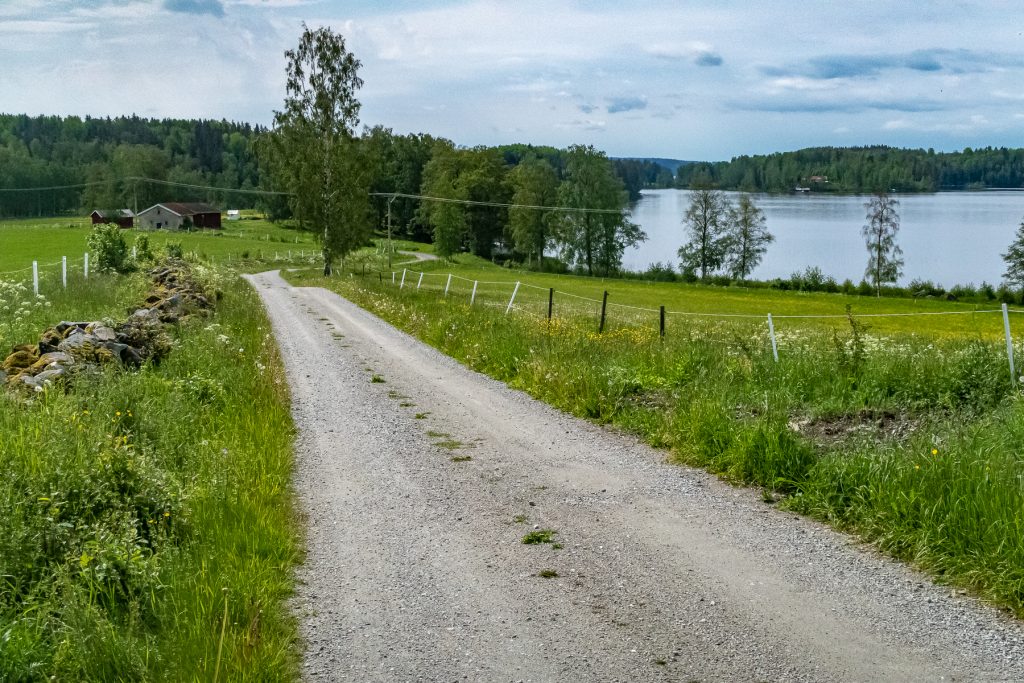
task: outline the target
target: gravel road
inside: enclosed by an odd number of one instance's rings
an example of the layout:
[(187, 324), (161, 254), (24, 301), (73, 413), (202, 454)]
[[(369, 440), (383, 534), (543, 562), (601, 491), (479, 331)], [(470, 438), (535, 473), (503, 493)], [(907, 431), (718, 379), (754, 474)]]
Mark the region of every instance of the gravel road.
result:
[[(305, 680), (402, 681), (776, 681), (1024, 680), (1024, 630), (1019, 623), (866, 548), (849, 537), (765, 504), (756, 492), (733, 488), (700, 471), (664, 464), (665, 456), (630, 437), (575, 419), (467, 369), (325, 289), (291, 287), (274, 272), (248, 277), (264, 299), (286, 364), (298, 434), (295, 485), (308, 526), (308, 554), (295, 603), (307, 647), (302, 669)], [(554, 529), (553, 544), (524, 545), (520, 539), (533, 530)]]

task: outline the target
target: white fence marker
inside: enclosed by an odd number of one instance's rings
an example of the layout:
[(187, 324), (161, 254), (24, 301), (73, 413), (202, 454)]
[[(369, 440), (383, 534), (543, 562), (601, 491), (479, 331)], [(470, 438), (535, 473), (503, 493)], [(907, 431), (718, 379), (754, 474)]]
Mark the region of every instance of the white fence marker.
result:
[(89, 275), (89, 253), (85, 251), (84, 256), (84, 278), (87, 279)]
[(418, 290), (419, 290), (423, 280), (424, 274), (422, 271), (419, 276), (418, 282), (416, 288)]
[(64, 289), (68, 288), (67, 287), (67, 257), (62, 255), (62, 284)]
[(33, 287), (34, 293), (37, 297), (39, 294), (39, 287), (38, 266), (38, 262), (34, 260), (32, 264), (33, 280)]
[(446, 297), (448, 293), (450, 286), (452, 278), (452, 274), (448, 274), (448, 276), (444, 292), (444, 296)]
[(1009, 321), (1007, 303), (1002, 303), (1002, 310), (1008, 357), (1011, 380), (1011, 385), (1016, 386), (1017, 380), (1014, 364), (1012, 340)]
[(403, 272), (401, 282), (399, 286), (400, 289), (404, 288), (404, 284), (406, 277), (407, 269), (403, 269)]
[(132, 250), (132, 256), (133, 260), (137, 260), (137, 247), (133, 245)]
[(517, 281), (505, 313), (507, 315), (510, 311), (512, 307), (521, 282)]
[(393, 285), (396, 284), (396, 274), (393, 270), (392, 275), (392, 283)]
[(474, 284), (473, 289), (471, 295), (470, 306), (472, 306), (475, 300), (475, 296), (477, 289), (478, 281), (474, 281)]
[(771, 341), (774, 360), (777, 364), (779, 359), (778, 355), (776, 338), (772, 316), (769, 312), (768, 316), (768, 323)]

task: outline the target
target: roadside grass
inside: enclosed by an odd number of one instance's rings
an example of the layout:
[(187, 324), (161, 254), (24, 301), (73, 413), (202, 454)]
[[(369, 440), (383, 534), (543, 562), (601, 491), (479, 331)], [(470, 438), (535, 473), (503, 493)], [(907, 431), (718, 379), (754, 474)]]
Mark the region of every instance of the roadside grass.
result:
[[(809, 327), (788, 332), (780, 343), (780, 362), (775, 363), (761, 322), (695, 319), (661, 341), (654, 326), (618, 325), (598, 335), (593, 315), (546, 318), (521, 314), (504, 315), (504, 306), (469, 305), (460, 297), (443, 298), (435, 291), (400, 290), (369, 278), (315, 278), (292, 272), (292, 281), (329, 287), (461, 361), (572, 414), (632, 430), (653, 446), (669, 449), (673, 460), (709, 469), (734, 482), (765, 487), (766, 498), (856, 533), (886, 552), (929, 571), (940, 580), (966, 588), (1024, 616), (1024, 486), (1024, 399), (1010, 381), (1003, 342), (975, 329), (953, 334), (940, 325), (930, 334), (902, 320), (884, 330), (865, 329), (859, 320), (838, 319), (835, 328)], [(849, 296), (770, 293), (771, 301), (792, 306), (840, 307)], [(745, 294), (674, 285), (682, 295), (710, 306), (727, 296), (739, 307)], [(920, 305), (955, 309), (948, 303), (863, 299), (867, 311)], [(563, 292), (574, 286), (561, 278), (550, 280)], [(761, 302), (761, 291), (751, 293), (746, 305)], [(485, 277), (497, 279), (493, 268)]]
[[(158, 366), (145, 366), (136, 373), (114, 368), (77, 380), (69, 390), (51, 389), (27, 399), (0, 390), (0, 587), (0, 680), (193, 680), (294, 679), (298, 677), (297, 628), (284, 603), (293, 586), (292, 568), (300, 560), (301, 544), (289, 490), (293, 433), (283, 372), (258, 295), (237, 277), (223, 279), (224, 298), (213, 316), (183, 324), (175, 333), (175, 350)], [(121, 317), (139, 301), (141, 275), (121, 279), (93, 277), (49, 298), (50, 305), (30, 306), (13, 326), (0, 323), (0, 342), (6, 352), (12, 343), (34, 342), (42, 330), (62, 319)]]

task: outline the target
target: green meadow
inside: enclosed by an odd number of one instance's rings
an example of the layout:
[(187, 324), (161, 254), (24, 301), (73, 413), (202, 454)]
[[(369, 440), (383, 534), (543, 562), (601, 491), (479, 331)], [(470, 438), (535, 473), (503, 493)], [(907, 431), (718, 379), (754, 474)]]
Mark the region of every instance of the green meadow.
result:
[[(624, 279), (607, 279), (509, 270), (468, 255), (460, 255), (454, 262), (438, 261), (408, 262), (395, 266), (394, 279), (398, 285), (406, 269), (405, 286), (443, 293), (447, 285), (449, 298), (468, 302), (477, 281), (476, 302), (507, 305), (517, 282), (521, 283), (514, 303), (526, 313), (546, 317), (550, 288), (555, 288), (553, 314), (564, 316), (593, 315), (598, 320), (604, 291), (609, 292), (606, 323), (611, 326), (621, 324), (659, 327), (659, 307), (666, 307), (666, 335), (679, 334), (701, 321), (763, 324), (767, 335), (767, 314), (772, 313), (776, 330), (783, 335), (788, 331), (842, 329), (849, 324), (846, 318), (847, 307), (876, 333), (914, 333), (937, 337), (947, 336), (992, 338), (1003, 336), (1003, 324), (998, 302), (965, 303), (929, 298), (878, 297), (814, 292), (783, 291), (761, 287), (719, 286)], [(391, 271), (385, 277), (391, 282)], [(450, 286), (447, 276), (453, 274)], [(419, 273), (425, 274), (420, 284)]]
[[(296, 229), (288, 224), (277, 224), (251, 216), (245, 216), (242, 220), (234, 221), (223, 220), (223, 230), (196, 230), (189, 232), (147, 231), (129, 229), (124, 231), (125, 238), (131, 245), (139, 234), (147, 236), (152, 247), (159, 250), (168, 242), (180, 244), (184, 252), (190, 252), (201, 258), (218, 262), (235, 261), (245, 258), (256, 260), (286, 260), (289, 250), (296, 260), (302, 251), (307, 255), (317, 249), (310, 234)], [(81, 269), (91, 222), (87, 218), (64, 218), (9, 220), (0, 221), (0, 278), (5, 273), (30, 268), (33, 260), (43, 264), (59, 263), (63, 256), (68, 257), (70, 267)], [(59, 273), (61, 268), (57, 265), (48, 267)]]

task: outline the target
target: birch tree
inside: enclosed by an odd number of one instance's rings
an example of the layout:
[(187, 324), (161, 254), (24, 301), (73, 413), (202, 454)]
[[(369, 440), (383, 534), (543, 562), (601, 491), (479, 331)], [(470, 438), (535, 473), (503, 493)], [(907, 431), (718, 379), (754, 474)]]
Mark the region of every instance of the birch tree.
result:
[(865, 272), (865, 277), (875, 288), (876, 296), (880, 296), (881, 285), (885, 283), (896, 283), (903, 271), (902, 249), (896, 243), (900, 218), (898, 213), (899, 201), (882, 192), (878, 192), (865, 204), (867, 223), (861, 228), (869, 255), (868, 263)]
[(369, 168), (361, 142), (355, 135), (360, 107), (356, 94), (363, 82), (357, 74), (362, 63), (346, 49), (345, 39), (324, 26), (314, 30), (303, 25), (304, 31), (297, 48), (286, 52), (286, 94), (283, 111), (275, 111), (274, 124), (265, 148), (275, 179), (289, 192), (292, 211), (305, 226), (313, 230), (321, 245), (325, 275), (330, 275), (335, 262), (365, 244), (370, 235)]

